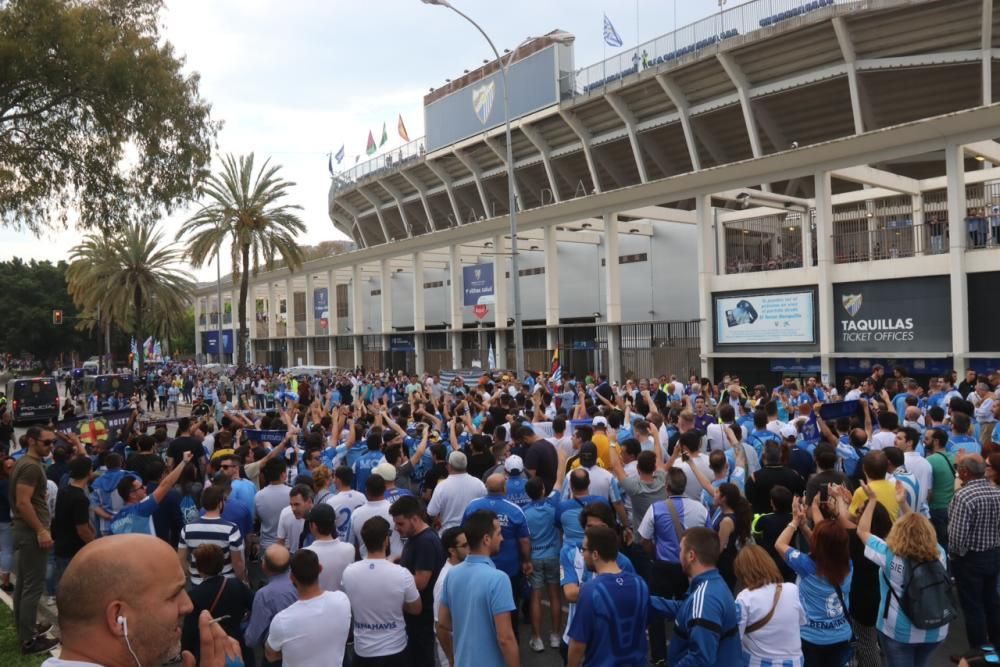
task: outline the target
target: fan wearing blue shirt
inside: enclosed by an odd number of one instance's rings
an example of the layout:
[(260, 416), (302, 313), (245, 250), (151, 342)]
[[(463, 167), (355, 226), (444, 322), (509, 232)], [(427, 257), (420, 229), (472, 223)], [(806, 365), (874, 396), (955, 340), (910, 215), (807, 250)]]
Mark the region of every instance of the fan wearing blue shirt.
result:
[(381, 430), (374, 430), (367, 435), (366, 444), (367, 450), (361, 456), (357, 457), (351, 466), (355, 476), (354, 481), (354, 489), (359, 491), (365, 489), (365, 484), (373, 469), (383, 460), (384, 456), (381, 447), (383, 443), (383, 438)]
[(139, 480), (129, 476), (124, 477), (118, 482), (117, 490), (125, 504), (110, 521), (110, 530), (112, 534), (128, 534), (135, 533), (156, 536), (152, 517), (158, 506), (180, 478), (186, 466), (190, 464), (192, 453), (187, 451), (183, 453), (182, 460), (161, 482), (151, 495), (147, 495), (146, 488)]
[(584, 507), (592, 503), (602, 503), (609, 506), (607, 497), (589, 494), (590, 479), (587, 470), (582, 468), (576, 468), (569, 476), (571, 498), (563, 500), (557, 505), (555, 517), (556, 525), (562, 529), (564, 545), (580, 546), (583, 539), (583, 529), (579, 521), (579, 516)]
[(618, 537), (614, 530), (604, 525), (587, 528), (581, 550), (585, 567), (592, 578), (580, 587), (576, 604), (576, 612), (569, 630), (568, 664), (573, 667), (581, 665), (628, 667), (644, 667), (647, 663), (646, 625), (650, 602), (649, 590), (644, 581), (633, 573), (625, 571), (618, 565)]
[(968, 415), (956, 411), (952, 413), (951, 424), (951, 432), (947, 448), (948, 453), (957, 456), (971, 454), (981, 454), (982, 447), (975, 437), (969, 434), (971, 426), (971, 421)]

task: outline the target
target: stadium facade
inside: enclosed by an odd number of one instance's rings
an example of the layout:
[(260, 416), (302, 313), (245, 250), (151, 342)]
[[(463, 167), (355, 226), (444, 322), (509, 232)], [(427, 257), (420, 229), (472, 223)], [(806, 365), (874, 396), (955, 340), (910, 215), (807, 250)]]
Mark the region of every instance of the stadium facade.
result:
[[(917, 377), (967, 365), (995, 368), (1000, 361), (1000, 310), (993, 305), (1000, 288), (1000, 117), (994, 60), (1000, 55), (997, 3), (992, 0), (756, 0), (679, 29), (601, 63), (577, 69), (571, 47), (543, 36), (509, 54), (520, 282), (528, 368), (546, 369), (555, 348), (571, 371), (601, 370), (613, 377), (732, 370), (752, 379), (778, 373), (835, 375), (861, 372), (877, 361), (905, 364)], [(411, 368), (418, 371), (486, 364), (491, 347), (501, 368), (513, 367), (507, 169), (498, 63), (492, 62), (424, 96), (426, 137), (333, 176), (327, 205), (331, 223), (355, 243), (355, 250), (312, 261), (297, 271), (278, 270), (254, 276), (248, 303), (252, 360), (263, 363)], [(223, 320), (223, 357), (232, 355), (234, 288), (226, 278), (221, 309), (214, 284), (201, 285), (195, 301), (198, 352), (219, 359), (218, 320)]]

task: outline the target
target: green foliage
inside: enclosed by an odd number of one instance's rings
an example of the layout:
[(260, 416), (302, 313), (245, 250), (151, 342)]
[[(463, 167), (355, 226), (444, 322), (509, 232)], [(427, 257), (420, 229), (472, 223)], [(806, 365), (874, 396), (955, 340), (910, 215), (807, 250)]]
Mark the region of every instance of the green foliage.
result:
[[(4, 313), (0, 325), (0, 351), (18, 356), (27, 353), (42, 361), (55, 360), (62, 352), (65, 363), (69, 363), (70, 354), (76, 352), (84, 359), (100, 350), (100, 339), (80, 331), (74, 326), (79, 314), (66, 288), (65, 275), (68, 267), (65, 261), (55, 265), (47, 261), (26, 263), (17, 258), (6, 262), (0, 262), (0, 275), (4, 276), (0, 289), (0, 313)], [(52, 320), (52, 309), (63, 309), (64, 321), (62, 325), (53, 325)]]
[(153, 225), (136, 223), (127, 225), (114, 234), (88, 234), (83, 241), (71, 250), (71, 263), (66, 274), (67, 283), (75, 304), (94, 316), (95, 320), (112, 323), (133, 334), (138, 344), (140, 369), (143, 362), (143, 342), (149, 334), (159, 339), (165, 339), (179, 332), (194, 284), (180, 266), (184, 253), (176, 246), (162, 243), (162, 235)]
[(212, 142), (220, 125), (210, 120), (210, 105), (199, 96), (199, 76), (182, 73), (183, 60), (159, 33), (158, 16), (163, 0), (11, 0), (0, 4), (0, 220), (5, 224), (36, 230), (58, 221), (66, 225), (68, 211), (77, 211), (83, 227), (115, 226), (128, 220), (145, 219), (186, 201), (209, 171)]
[(177, 333), (170, 337), (170, 355), (174, 358), (188, 357), (194, 355), (196, 346), (195, 335), (195, 317), (193, 307), (189, 307), (183, 314), (182, 321), (178, 323), (178, 328)]
[(248, 331), (246, 305), (250, 274), (256, 275), (262, 266), (271, 271), (280, 261), (291, 270), (301, 266), (304, 260), (303, 251), (295, 237), (307, 229), (295, 211), (301, 210), (301, 206), (279, 203), (295, 184), (280, 177), (278, 165), (270, 166), (267, 160), (255, 173), (253, 153), (238, 159), (229, 154), (223, 159), (223, 172), (209, 177), (203, 192), (209, 201), (183, 225), (177, 239), (187, 236), (187, 253), (193, 266), (199, 267), (212, 259), (224, 242), (231, 242), (233, 285), (239, 284), (237, 354), (240, 367), (245, 365)]

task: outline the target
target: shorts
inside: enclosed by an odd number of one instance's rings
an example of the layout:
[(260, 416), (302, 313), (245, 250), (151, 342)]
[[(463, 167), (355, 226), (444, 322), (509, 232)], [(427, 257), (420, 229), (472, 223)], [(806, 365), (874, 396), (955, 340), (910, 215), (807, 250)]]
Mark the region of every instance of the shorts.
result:
[(559, 581), (559, 562), (558, 558), (552, 558), (550, 559), (533, 559), (532, 562), (533, 571), (529, 580), (530, 584), (533, 589), (540, 589), (546, 585), (558, 585)]

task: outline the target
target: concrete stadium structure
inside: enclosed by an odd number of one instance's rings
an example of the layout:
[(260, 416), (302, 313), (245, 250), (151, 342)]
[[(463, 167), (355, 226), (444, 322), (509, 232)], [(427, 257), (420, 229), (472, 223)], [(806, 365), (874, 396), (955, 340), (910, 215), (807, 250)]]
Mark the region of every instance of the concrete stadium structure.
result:
[[(1000, 364), (1000, 317), (987, 301), (1000, 287), (1000, 166), (1000, 106), (996, 106), (994, 61), (1000, 54), (995, 0), (754, 1), (670, 33), (602, 63), (575, 70), (571, 48), (541, 37), (511, 53), (511, 68), (551, 70), (552, 101), (512, 112), (521, 291), (528, 368), (545, 369), (555, 348), (571, 371), (602, 370), (618, 380), (630, 374), (741, 372), (746, 379), (784, 373), (860, 373), (873, 362), (899, 360), (917, 376), (946, 367)], [(468, 366), (496, 348), (498, 367), (513, 367), (506, 166), (503, 126), (473, 95), (492, 97), (498, 66), (494, 61), (425, 96), (428, 136), (333, 177), (327, 210), (335, 227), (355, 241), (355, 250), (254, 277), (249, 298), (251, 353), (256, 362), (406, 368), (419, 371)], [(212, 283), (200, 286), (196, 300), (198, 352), (218, 353), (218, 319), (231, 331), (236, 291), (226, 278), (221, 309)], [(493, 266), (495, 301), (480, 321), (463, 302), (463, 266)], [(440, 145), (452, 126), (447, 105), (480, 116), (481, 129)]]

